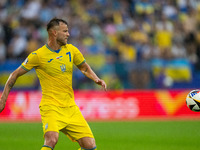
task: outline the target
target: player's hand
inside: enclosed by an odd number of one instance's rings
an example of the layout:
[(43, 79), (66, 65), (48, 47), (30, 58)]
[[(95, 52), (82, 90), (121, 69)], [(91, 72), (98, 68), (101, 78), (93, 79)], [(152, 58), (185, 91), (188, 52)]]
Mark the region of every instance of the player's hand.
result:
[(4, 110), (6, 102), (1, 99), (0, 100), (0, 113)]
[(95, 81), (96, 84), (101, 85), (104, 91), (107, 91), (107, 86), (105, 82), (103, 81), (105, 80), (97, 79)]

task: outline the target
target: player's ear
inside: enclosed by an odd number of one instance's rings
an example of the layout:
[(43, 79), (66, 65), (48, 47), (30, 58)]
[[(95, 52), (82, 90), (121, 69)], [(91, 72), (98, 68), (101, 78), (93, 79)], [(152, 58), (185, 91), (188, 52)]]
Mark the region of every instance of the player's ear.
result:
[(55, 36), (57, 35), (57, 30), (53, 29), (50, 29), (48, 33), (50, 34), (48, 35)]
[(56, 36), (57, 34), (57, 30), (53, 29), (52, 32), (53, 36)]

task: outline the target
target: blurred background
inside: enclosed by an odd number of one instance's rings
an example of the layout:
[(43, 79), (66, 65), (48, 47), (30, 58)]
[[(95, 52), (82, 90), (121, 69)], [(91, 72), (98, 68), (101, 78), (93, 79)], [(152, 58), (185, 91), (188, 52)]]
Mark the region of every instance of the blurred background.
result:
[[(200, 74), (200, 0), (0, 0), (0, 94), (1, 94), (10, 73), (20, 66), (29, 54), (44, 45), (47, 41), (46, 23), (54, 17), (65, 19), (68, 22), (70, 35), (69, 42), (78, 48), (83, 54), (87, 61), (100, 78), (106, 81), (109, 90), (106, 92), (101, 91), (99, 87), (86, 77), (74, 66), (73, 87), (75, 91), (75, 99), (76, 103), (91, 126), (96, 138), (98, 149), (109, 150), (135, 149), (146, 150), (175, 150), (179, 149), (184, 150), (199, 149), (199, 144), (200, 132), (199, 128), (200, 118), (200, 113), (193, 112), (187, 108), (185, 101), (186, 96), (191, 90), (199, 88)], [(5, 109), (0, 115), (0, 149), (4, 150), (23, 149), (27, 149), (31, 150), (40, 149), (43, 144), (41, 119), (38, 106), (41, 98), (41, 91), (38, 79), (34, 69), (18, 79), (9, 95)], [(79, 147), (68, 140), (61, 134), (60, 142), (56, 148), (61, 149), (74, 149)]]
[[(0, 89), (2, 89), (10, 73), (19, 66), (28, 55), (30, 53), (45, 44), (47, 40), (46, 23), (54, 17), (62, 18), (68, 21), (70, 35), (69, 42), (79, 48), (94, 71), (103, 79), (109, 83), (108, 88), (113, 90), (120, 89), (164, 89), (169, 88), (173, 89), (178, 88), (198, 88), (200, 76), (200, 4), (199, 0), (144, 0), (108, 0), (75, 0), (1, 0), (0, 5)], [(75, 89), (96, 89), (97, 87), (79, 71), (75, 68), (73, 85)], [(40, 87), (34, 71), (26, 75), (23, 80), (16, 83), (15, 89), (40, 89)]]

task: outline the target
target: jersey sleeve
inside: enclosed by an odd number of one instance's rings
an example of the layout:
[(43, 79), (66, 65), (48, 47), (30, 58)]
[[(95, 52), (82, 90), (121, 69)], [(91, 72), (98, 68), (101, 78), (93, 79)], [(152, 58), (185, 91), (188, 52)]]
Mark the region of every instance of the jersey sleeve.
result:
[(74, 52), (74, 56), (73, 63), (77, 66), (78, 66), (84, 63), (85, 61), (85, 59), (82, 54), (78, 49), (78, 48), (75, 47), (73, 48)]
[(21, 65), (21, 66), (24, 70), (29, 71), (33, 68), (38, 66), (39, 65), (39, 61), (38, 56), (36, 52), (33, 52), (30, 54), (29, 55)]

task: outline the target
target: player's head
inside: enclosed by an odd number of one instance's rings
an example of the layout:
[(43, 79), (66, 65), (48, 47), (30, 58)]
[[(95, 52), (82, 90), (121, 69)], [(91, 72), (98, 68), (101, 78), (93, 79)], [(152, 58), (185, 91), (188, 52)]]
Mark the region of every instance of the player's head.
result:
[(52, 21), (51, 19), (47, 25), (47, 31), (49, 35), (49, 36), (53, 37), (60, 46), (67, 44), (67, 40), (70, 35), (68, 31), (68, 24), (65, 20), (57, 18), (53, 18)]

